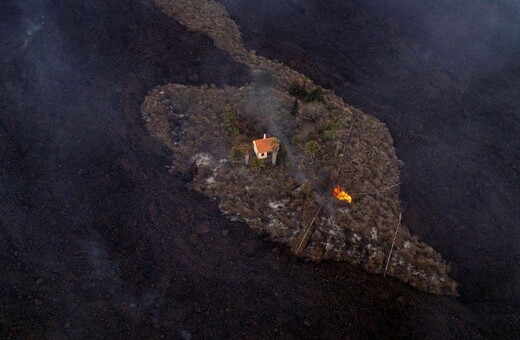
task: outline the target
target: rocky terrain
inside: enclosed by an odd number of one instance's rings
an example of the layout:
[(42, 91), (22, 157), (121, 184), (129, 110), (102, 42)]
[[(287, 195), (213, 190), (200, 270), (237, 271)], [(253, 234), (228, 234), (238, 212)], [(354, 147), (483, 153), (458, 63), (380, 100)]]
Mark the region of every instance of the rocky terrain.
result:
[[(291, 114), (294, 98), (287, 93), (290, 83), (302, 82), (311, 86), (312, 82), (284, 66), (256, 57), (243, 48), (235, 25), (217, 2), (196, 1), (161, 2), (168, 12), (193, 29), (198, 29), (217, 39), (217, 46), (225, 48), (238, 60), (244, 62), (256, 76), (250, 85), (239, 88), (191, 88), (175, 85), (156, 88), (147, 98), (143, 107), (143, 114), (151, 133), (161, 140), (173, 151), (172, 171), (187, 171), (191, 160), (197, 167), (193, 188), (209, 197), (218, 199), (221, 211), (233, 219), (246, 222), (254, 229), (265, 232), (275, 240), (288, 244), (295, 252), (314, 260), (335, 259), (357, 264), (374, 273), (383, 273), (399, 220), (400, 208), (397, 186), (399, 179), (398, 161), (392, 146), (393, 142), (384, 125), (364, 113), (346, 105), (330, 91), (325, 90), (320, 102), (304, 103)], [(406, 228), (400, 225), (401, 229), (391, 261), (388, 273), (424, 291), (440, 294), (456, 294), (456, 284), (448, 276), (448, 267), (434, 250), (410, 235)], [(242, 143), (248, 144), (264, 131), (280, 138), (286, 158), (276, 167), (254, 173), (245, 168), (234, 165), (233, 159), (228, 160), (228, 154)], [(354, 194), (355, 203), (346, 208), (343, 202), (331, 202), (330, 195), (334, 183), (347, 184)], [(227, 105), (237, 117), (236, 132), (229, 138), (223, 125)], [(315, 143), (320, 147), (312, 157), (304, 157), (306, 143)], [(303, 234), (310, 238), (310, 244), (301, 249)], [(305, 227), (315, 223), (311, 232)], [(312, 218), (319, 209), (319, 219)], [(394, 190), (379, 191), (394, 186)]]
[(515, 1), (441, 1), (431, 6), (411, 1), (321, 2), (293, 0), (253, 2), (245, 0), (221, 0), (223, 4), (240, 27), (246, 47), (265, 57), (278, 60), (307, 75), (319, 85), (332, 89), (349, 103), (378, 118), (387, 125), (394, 139), (397, 155), (405, 164), (402, 170), (401, 197), (404, 209), (403, 220), (413, 233), (419, 235), (441, 253), (452, 265), (452, 274), (457, 281), (464, 301), (474, 304), (478, 311), (481, 303), (493, 302), (495, 312), (516, 312), (520, 307), (520, 272), (517, 264), (520, 259), (518, 222), (520, 218), (519, 126), (520, 88), (520, 60), (517, 56), (520, 52), (519, 8)]
[[(170, 174), (171, 152), (148, 134), (140, 109), (147, 93), (160, 84), (176, 83), (192, 86), (242, 87), (253, 79), (248, 69), (217, 48), (207, 36), (189, 30), (154, 7), (151, 1), (5, 1), (1, 2), (0, 97), (0, 210), (0, 261), (4, 274), (0, 278), (0, 338), (221, 338), (225, 337), (344, 338), (390, 337), (439, 338), (518, 337), (518, 313), (509, 304), (514, 271), (506, 275), (505, 266), (513, 270), (515, 255), (507, 222), (495, 238), (487, 231), (496, 225), (459, 228), (448, 227), (445, 233), (425, 222), (433, 215), (426, 214), (416, 223), (417, 210), (446, 212), (416, 178), (463, 190), (432, 170), (427, 175), (412, 155), (425, 152), (430, 146), (418, 133), (437, 132), (426, 124), (422, 130), (413, 122), (422, 121), (422, 112), (410, 120), (410, 110), (385, 111), (388, 105), (372, 111), (361, 102), (375, 94), (365, 87), (343, 93), (349, 102), (374, 115), (379, 111), (393, 134), (398, 156), (406, 161), (402, 174), (403, 221), (458, 266), (457, 279), (461, 281), (461, 300), (421, 293), (391, 277), (383, 278), (343, 262), (306, 263), (291, 255), (288, 250), (253, 233), (244, 223), (230, 222), (213, 202), (186, 187), (191, 177)], [(228, 0), (228, 11), (239, 22), (246, 44), (262, 43), (251, 38), (266, 38), (264, 48), (247, 46), (263, 53), (300, 51), (277, 40), (287, 38), (300, 45), (293, 28), (306, 28), (306, 20), (294, 26), (290, 10), (282, 21), (260, 9), (243, 11)], [(379, 11), (355, 2), (347, 12), (336, 2), (331, 2), (330, 12), (322, 12), (323, 21), (333, 22), (326, 13), (362, 18), (371, 24), (356, 30), (357, 19), (341, 23), (342, 31), (330, 31), (336, 41), (344, 31), (363, 46), (354, 49), (367, 63), (378, 49), (369, 47), (374, 35), (388, 41), (387, 46), (401, 46), (403, 34), (373, 17)], [(342, 68), (333, 70), (314, 57), (316, 45), (338, 67), (360, 65), (359, 58), (352, 55), (354, 63), (338, 62), (336, 55), (313, 40), (293, 66), (316, 79), (336, 79), (343, 85), (347, 77)], [(392, 91), (385, 69), (357, 68), (348, 77), (352, 84), (359, 84), (358, 72), (365, 74), (363, 85)], [(512, 63), (494, 75), (495, 84), (514, 84), (516, 65)], [(433, 81), (429, 72), (410, 72), (400, 85), (418, 88), (417, 79)], [(423, 101), (425, 93), (405, 92), (394, 102), (415, 106)], [(507, 87), (501, 89), (490, 80), (485, 87), (497, 98), (507, 98)], [(323, 34), (318, 16), (298, 14), (297, 18), (313, 21), (312, 32)], [(445, 117), (437, 118), (437, 125), (450, 129), (454, 110), (448, 110)], [(273, 36), (263, 18), (287, 25)], [(403, 117), (416, 128), (397, 131), (395, 122)], [(495, 135), (499, 117), (489, 116), (486, 130)], [(505, 188), (517, 188), (505, 184), (489, 201), (503, 202)], [(502, 169), (484, 166), (482, 172), (500, 179)], [(463, 200), (469, 206), (448, 211), (474, 212), (474, 200)], [(505, 222), (514, 217), (514, 209), (507, 208), (502, 218)], [(457, 97), (443, 97), (444, 108)], [(515, 125), (505, 120), (504, 134)], [(498, 155), (511, 156), (500, 146)], [(392, 59), (376, 57), (383, 65)], [(460, 156), (454, 166), (469, 160)], [(473, 117), (478, 110), (467, 111)]]

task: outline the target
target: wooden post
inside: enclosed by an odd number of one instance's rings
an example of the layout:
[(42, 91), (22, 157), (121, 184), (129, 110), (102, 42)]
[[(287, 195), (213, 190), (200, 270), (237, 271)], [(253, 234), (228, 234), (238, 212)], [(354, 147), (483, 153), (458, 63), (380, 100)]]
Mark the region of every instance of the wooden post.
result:
[(307, 228), (302, 234), (302, 237), (298, 246), (296, 249), (295, 253), (298, 257), (299, 256), (308, 243), (309, 235), (310, 231), (312, 230), (312, 226), (315, 220), (319, 214), (324, 203), (324, 201), (320, 206), (316, 213), (311, 222)]
[(399, 220), (395, 231), (393, 240), (390, 251), (388, 257), (384, 273), (383, 277), (385, 277), (387, 272), (390, 260), (395, 242), (399, 226), (400, 226), (401, 218), (401, 211), (399, 214)]

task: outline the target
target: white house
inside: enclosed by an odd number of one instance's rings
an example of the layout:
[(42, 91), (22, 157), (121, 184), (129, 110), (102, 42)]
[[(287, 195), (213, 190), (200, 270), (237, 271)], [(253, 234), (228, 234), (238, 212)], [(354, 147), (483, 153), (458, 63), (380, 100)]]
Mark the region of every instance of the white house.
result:
[(276, 137), (272, 137), (266, 138), (266, 134), (265, 133), (262, 139), (258, 139), (253, 141), (253, 148), (257, 158), (262, 159), (264, 159), (268, 157), (268, 153), (272, 152), (273, 150), (273, 141)]

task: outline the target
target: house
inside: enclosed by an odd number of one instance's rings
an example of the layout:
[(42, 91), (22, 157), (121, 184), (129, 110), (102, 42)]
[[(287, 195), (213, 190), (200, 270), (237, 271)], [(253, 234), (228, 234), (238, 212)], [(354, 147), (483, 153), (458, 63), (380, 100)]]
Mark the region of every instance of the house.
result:
[(262, 139), (258, 139), (253, 141), (253, 148), (257, 158), (262, 159), (264, 159), (268, 157), (268, 153), (273, 151), (273, 141), (277, 138), (273, 137), (266, 138), (266, 134), (265, 133)]

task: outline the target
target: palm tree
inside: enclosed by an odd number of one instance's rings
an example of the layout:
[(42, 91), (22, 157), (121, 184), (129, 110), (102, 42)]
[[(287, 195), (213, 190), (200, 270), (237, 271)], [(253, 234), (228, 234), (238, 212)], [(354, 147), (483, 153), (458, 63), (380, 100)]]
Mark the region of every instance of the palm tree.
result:
[(277, 155), (280, 148), (280, 141), (278, 138), (274, 137), (271, 142), (272, 154), (272, 164), (275, 165), (277, 160)]
[(242, 158), (243, 156), (243, 152), (240, 148), (234, 147), (233, 147), (230, 152), (229, 157), (229, 161), (232, 163), (236, 164), (241, 163)]
[(304, 147), (304, 151), (305, 155), (312, 158), (316, 158), (320, 155), (321, 151), (321, 147), (317, 141), (312, 140), (308, 142), (307, 142)]
[(250, 156), (250, 152), (249, 154), (250, 148), (251, 148), (249, 144), (244, 144), (241, 146), (241, 150), (244, 156), (245, 164), (248, 165)]
[(258, 172), (265, 168), (265, 164), (263, 160), (257, 157), (254, 157), (250, 165), (252, 169)]

